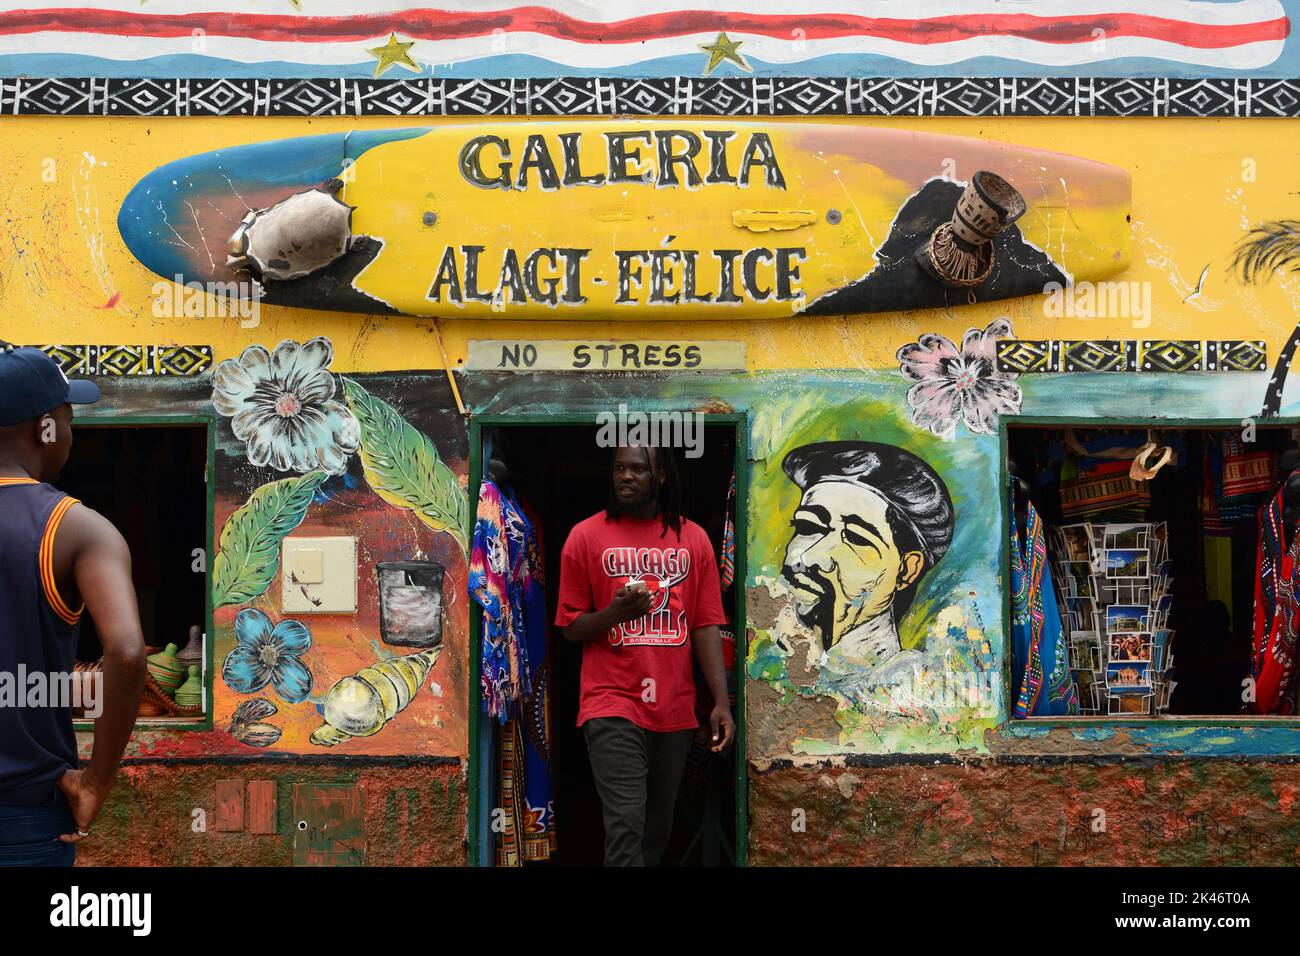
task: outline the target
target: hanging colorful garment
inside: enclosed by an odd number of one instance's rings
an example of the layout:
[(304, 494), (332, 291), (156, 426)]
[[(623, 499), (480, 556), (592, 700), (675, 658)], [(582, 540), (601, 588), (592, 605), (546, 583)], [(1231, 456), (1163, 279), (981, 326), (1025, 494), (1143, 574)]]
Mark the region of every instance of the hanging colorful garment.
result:
[(735, 534), (733, 518), (733, 512), (735, 507), (736, 487), (736, 474), (733, 468), (726, 497), (725, 510), (725, 520), (719, 560), (720, 568), (720, 583), (723, 591), (734, 583), (735, 565)]
[(1266, 504), (1272, 490), (1277, 454), (1266, 450), (1250, 451), (1237, 433), (1229, 431), (1222, 439), (1223, 464), (1222, 468), (1221, 497), (1217, 504), (1218, 515), (1226, 524), (1253, 520), (1260, 508)]
[(525, 530), (527, 523), (515, 505), (505, 497), (495, 483), (485, 480), (481, 486), (470, 556), (468, 590), (470, 595), (483, 609), (483, 632), (480, 675), (484, 706), (490, 716), (503, 723), (512, 716), (515, 703), (529, 692), (529, 680), (523, 599), (528, 580)]
[(1272, 498), (1259, 512), (1259, 530), (1254, 615), (1254, 637), (1252, 649), (1252, 673), (1255, 697), (1252, 709), (1255, 713), (1290, 715), (1295, 709), (1295, 671), (1297, 620), (1297, 575), (1300, 570), (1300, 528), (1293, 536), (1290, 548), (1284, 550), (1284, 521), (1286, 482), (1282, 482)]
[(1222, 484), (1223, 472), (1223, 454), (1221, 442), (1207, 440), (1204, 445), (1203, 460), (1203, 485), (1201, 496), (1202, 530), (1206, 537), (1231, 537), (1233, 530), (1233, 523), (1227, 520), (1220, 514), (1219, 504), (1223, 496)]
[(1016, 520), (1016, 490), (1013, 484), (1010, 494), (1011, 521), (1010, 550), (1013, 674), (1017, 691), (1013, 717), (1077, 715), (1079, 711), (1077, 694), (1069, 669), (1068, 649), (1047, 564), (1046, 543), (1042, 521), (1031, 501), (1026, 501), (1027, 514), (1025, 540), (1021, 542)]
[[(525, 507), (508, 492), (488, 481), (481, 492), (479, 517), (482, 528), (482, 556), (476, 564), (491, 568), (492, 540), (505, 540), (505, 571), (500, 582), (485, 572), (481, 580), (475, 576), (475, 549), (471, 562), (471, 592), (482, 605), (479, 594), (492, 596), (491, 584), (501, 583), (505, 596), (493, 605), (504, 607), (516, 642), (521, 676), (517, 698), (503, 693), (495, 704), (489, 702), (488, 709), (505, 715), (498, 738), (499, 823), (496, 862), (502, 867), (549, 859), (557, 847), (551, 772), (548, 620), (540, 536)], [(508, 668), (501, 663), (500, 647), (489, 648), (491, 623), (484, 605), (483, 693), (505, 681)], [(476, 526), (475, 545), (481, 537)], [(511, 652), (507, 646), (505, 656), (508, 662)]]
[(1139, 521), (1144, 518), (1151, 501), (1149, 482), (1133, 480), (1129, 473), (1131, 461), (1103, 462), (1071, 479), (1062, 480), (1060, 484), (1060, 498), (1063, 515), (1068, 522), (1082, 521), (1102, 516), (1112, 521)]

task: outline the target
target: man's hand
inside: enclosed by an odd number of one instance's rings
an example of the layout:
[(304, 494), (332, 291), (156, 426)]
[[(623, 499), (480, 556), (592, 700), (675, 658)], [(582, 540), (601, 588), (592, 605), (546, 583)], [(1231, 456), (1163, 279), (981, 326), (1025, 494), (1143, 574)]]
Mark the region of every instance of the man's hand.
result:
[[(111, 788), (111, 784), (106, 787), (98, 784), (88, 777), (85, 771), (77, 769), (68, 769), (56, 783), (66, 795), (77, 829), (88, 832)], [(67, 843), (75, 843), (84, 838), (75, 832), (68, 834), (62, 834), (59, 839)]]
[(562, 631), (566, 639), (573, 642), (582, 643), (602, 637), (620, 624), (640, 618), (649, 612), (652, 605), (652, 599), (648, 589), (623, 586), (618, 589), (608, 605), (603, 609), (585, 613)]
[(710, 714), (710, 720), (712, 739), (711, 752), (721, 752), (730, 746), (735, 739), (736, 729), (735, 723), (727, 703), (723, 702), (715, 705)]
[(607, 609), (611, 625), (615, 625), (638, 619), (648, 613), (652, 605), (652, 601), (648, 589), (623, 586), (616, 591)]

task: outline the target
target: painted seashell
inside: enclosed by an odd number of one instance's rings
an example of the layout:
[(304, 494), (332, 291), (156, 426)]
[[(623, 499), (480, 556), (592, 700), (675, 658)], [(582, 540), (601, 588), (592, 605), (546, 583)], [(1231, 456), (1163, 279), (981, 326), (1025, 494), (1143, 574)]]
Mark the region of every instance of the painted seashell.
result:
[(234, 734), (239, 741), (247, 745), (257, 747), (267, 747), (278, 741), (282, 732), (279, 727), (265, 722), (255, 722), (243, 726)]
[(185, 679), (186, 673), (176, 656), (177, 645), (170, 643), (165, 646), (164, 650), (148, 657), (147, 662), (147, 670), (157, 684), (169, 695), (173, 694)]
[(296, 193), (269, 207), (249, 212), (229, 239), (227, 265), (237, 271), (248, 271), (261, 281), (282, 281), (304, 277), (333, 263), (347, 252), (352, 242), (351, 219), (353, 209), (332, 194), (342, 183), (332, 179), (322, 187)]
[(281, 737), (281, 728), (260, 719), (277, 713), (277, 707), (266, 698), (256, 698), (241, 703), (236, 709), (231, 721), (229, 732), (238, 740), (247, 745), (257, 747), (265, 747), (275, 743)]
[(323, 746), (332, 746), (354, 737), (364, 737), (376, 734), (411, 702), (439, 656), (441, 646), (411, 655), (388, 659), (362, 669), (357, 674), (340, 679), (326, 694), (323, 704), (324, 724), (311, 734), (310, 742)]

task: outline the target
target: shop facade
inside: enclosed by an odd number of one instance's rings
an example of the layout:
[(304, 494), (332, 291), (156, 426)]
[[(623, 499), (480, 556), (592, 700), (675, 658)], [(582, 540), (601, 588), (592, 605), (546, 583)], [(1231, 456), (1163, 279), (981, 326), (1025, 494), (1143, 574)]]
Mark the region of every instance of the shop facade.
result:
[[(482, 619), (468, 593), (474, 519), (494, 448), (514, 442), (514, 471), (604, 462), (579, 444), (607, 416), (698, 422), (722, 491), (734, 465), (734, 557), (738, 757), (723, 795), (721, 857), (739, 864), (1287, 864), (1300, 844), (1300, 723), (1278, 706), (1207, 713), (1109, 708), (1016, 719), (1010, 484), (1021, 473), (1048, 523), (1164, 524), (1164, 560), (1180, 562), (1172, 596), (1185, 632), (1215, 598), (1245, 621), (1255, 613), (1246, 545), (1214, 543), (1205, 522), (1234, 439), (1263, 452), (1267, 489), (1221, 541), (1258, 537), (1256, 509), (1286, 482), (1279, 460), (1300, 424), (1290, 370), (1297, 342), (1294, 117), (1300, 110), (1300, 64), (1287, 3), (1173, 3), (1159, 41), (1097, 40), (1085, 15), (1066, 32), (958, 59), (916, 60), (859, 35), (865, 53), (839, 53), (816, 29), (785, 59), (744, 29), (664, 30), (669, 57), (581, 70), (506, 17), (497, 43), (448, 69), (412, 70), (453, 56), (396, 14), (374, 43), (352, 43), (380, 73), (246, 53), (222, 32), (274, 27), (257, 5), (194, 25), (206, 45), (181, 55), (149, 38), (189, 24), (183, 11), (157, 11), (98, 51), (57, 32), (1, 59), (0, 110), (7, 151), (0, 340), (47, 348), (70, 375), (95, 376), (105, 399), (80, 417), (75, 477), (143, 538), (150, 644), (195, 654), (202, 705), (162, 701), (141, 717), (117, 789), (81, 858), (88, 864), (491, 865), (497, 848), (499, 745), (479, 688)], [(839, 557), (813, 596), (797, 582), (830, 531), (801, 526), (800, 509), (816, 483), (841, 478), (834, 445), (877, 456), (886, 500), (907, 500), (919, 563), (885, 586)], [(1177, 450), (1147, 512), (1063, 511), (1060, 467), (1136, 434)], [(984, 170), (1010, 183), (1025, 203), (967, 286), (934, 262), (931, 238)], [(847, 650), (875, 602), (892, 627), (888, 681), (877, 657)], [(398, 667), (411, 693), (378, 709), (350, 692)], [(323, 204), (295, 220), (276, 204), (315, 191)], [(345, 15), (284, 12), (309, 32)], [(1043, 60), (1040, 47), (1065, 45), (1073, 56)]]

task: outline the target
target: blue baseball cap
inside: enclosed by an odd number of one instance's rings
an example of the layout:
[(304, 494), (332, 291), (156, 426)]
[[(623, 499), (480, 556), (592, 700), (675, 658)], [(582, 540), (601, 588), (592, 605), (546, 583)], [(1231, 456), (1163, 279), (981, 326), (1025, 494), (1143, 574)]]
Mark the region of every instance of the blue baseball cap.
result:
[(77, 404), (95, 403), (101, 397), (97, 384), (87, 380), (69, 380), (55, 361), (41, 350), (29, 347), (0, 350), (0, 427), (13, 425), (39, 417), (66, 403)]

